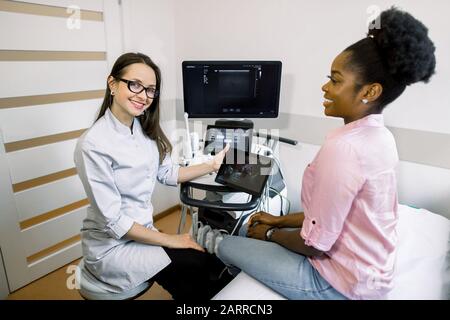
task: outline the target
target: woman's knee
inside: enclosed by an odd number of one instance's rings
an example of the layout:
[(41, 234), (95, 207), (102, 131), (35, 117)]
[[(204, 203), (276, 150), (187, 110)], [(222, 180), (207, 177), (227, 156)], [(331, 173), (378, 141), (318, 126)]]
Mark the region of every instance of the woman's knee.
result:
[(233, 245), (233, 236), (224, 236), (223, 240), (219, 243), (216, 254), (218, 258), (222, 260), (226, 264), (229, 259), (229, 257), (235, 248)]
[(241, 262), (246, 260), (252, 255), (252, 251), (254, 247), (252, 244), (253, 239), (245, 238), (237, 236), (230, 236), (226, 235), (220, 243), (217, 251), (217, 255), (225, 264), (229, 265), (233, 264), (233, 265), (237, 262)]

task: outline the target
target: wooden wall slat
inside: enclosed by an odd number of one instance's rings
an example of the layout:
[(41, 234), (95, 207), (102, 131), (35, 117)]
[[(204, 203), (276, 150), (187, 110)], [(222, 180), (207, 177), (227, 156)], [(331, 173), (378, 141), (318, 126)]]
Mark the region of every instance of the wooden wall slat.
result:
[(29, 265), (30, 264), (36, 262), (36, 261), (44, 258), (49, 255), (65, 248), (81, 240), (81, 234), (80, 236), (79, 234), (72, 237), (43, 250), (32, 255), (26, 258)]
[(42, 95), (27, 96), (6, 98), (0, 98), (0, 108), (9, 108), (39, 105), (73, 101), (94, 99), (103, 98), (106, 90), (91, 90), (93, 91), (71, 92)]
[(44, 176), (14, 184), (13, 185), (13, 191), (16, 192), (22, 191), (31, 188), (54, 181), (66, 178), (77, 174), (76, 168), (72, 168)]
[(106, 60), (106, 52), (94, 52), (72, 51), (57, 51), (23, 50), (0, 50), (0, 61), (102, 61)]
[(62, 133), (41, 137), (34, 138), (25, 140), (7, 143), (4, 144), (6, 153), (40, 146), (53, 143), (79, 138), (87, 129), (78, 130)]
[(19, 223), (21, 230), (23, 230), (32, 226), (42, 223), (51, 219), (62, 215), (71, 211), (73, 211), (84, 206), (88, 205), (89, 203), (88, 199), (84, 199), (79, 201), (78, 201), (57, 209), (51, 211), (34, 217), (23, 221)]
[[(0, 11), (4, 11), (9, 12), (35, 15), (57, 17), (68, 18), (72, 16), (73, 12), (67, 12), (67, 8), (63, 7), (51, 6), (47, 5), (27, 3), (12, 1), (0, 0)], [(102, 12), (86, 10), (80, 10), (80, 20), (103, 21), (103, 14)]]

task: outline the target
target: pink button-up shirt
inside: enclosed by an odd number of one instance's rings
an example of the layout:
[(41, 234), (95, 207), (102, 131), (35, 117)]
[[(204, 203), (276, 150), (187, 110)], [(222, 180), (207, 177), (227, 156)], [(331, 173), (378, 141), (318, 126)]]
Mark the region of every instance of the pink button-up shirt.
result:
[(305, 216), (301, 234), (306, 244), (325, 252), (323, 256), (309, 258), (312, 265), (335, 289), (351, 299), (383, 299), (392, 287), (397, 238), (396, 225), (398, 219), (396, 181), (394, 169), (398, 162), (398, 156), (395, 141), (389, 130), (384, 127), (383, 116), (379, 114), (373, 114), (332, 131), (313, 161), (304, 172), (301, 197)]

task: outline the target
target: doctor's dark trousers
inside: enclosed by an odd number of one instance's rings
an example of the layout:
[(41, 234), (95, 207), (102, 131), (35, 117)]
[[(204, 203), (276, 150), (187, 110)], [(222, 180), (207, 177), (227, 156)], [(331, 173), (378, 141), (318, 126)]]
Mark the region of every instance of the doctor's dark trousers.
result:
[(202, 252), (192, 249), (174, 249), (162, 247), (171, 259), (170, 264), (150, 279), (155, 281), (171, 294), (174, 300), (206, 300), (210, 299), (222, 289), (231, 279), (228, 272), (223, 272), (223, 276), (219, 277), (222, 271), (225, 267), (219, 259), (214, 255)]

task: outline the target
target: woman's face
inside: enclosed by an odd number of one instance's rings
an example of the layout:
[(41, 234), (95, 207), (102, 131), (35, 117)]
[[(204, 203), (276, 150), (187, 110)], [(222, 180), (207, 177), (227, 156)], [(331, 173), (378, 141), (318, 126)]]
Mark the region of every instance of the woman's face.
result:
[[(110, 80), (110, 89), (114, 94), (113, 103), (111, 109), (115, 116), (121, 121), (126, 124), (131, 125), (133, 118), (140, 115), (150, 106), (153, 101), (153, 99), (147, 97), (145, 89), (139, 93), (135, 93), (129, 90), (127, 83), (114, 78), (114, 82)], [(135, 81), (137, 82), (146, 88), (151, 87), (156, 88), (157, 81), (155, 73), (153, 69), (144, 63), (135, 63), (126, 67), (121, 79)]]
[(356, 75), (345, 67), (349, 53), (343, 52), (336, 57), (333, 62), (331, 68), (330, 80), (321, 88), (324, 93), (325, 101), (322, 103), (325, 108), (324, 113), (328, 116), (343, 118), (346, 124), (363, 117), (366, 108), (362, 105), (360, 93), (356, 92), (355, 93)]

